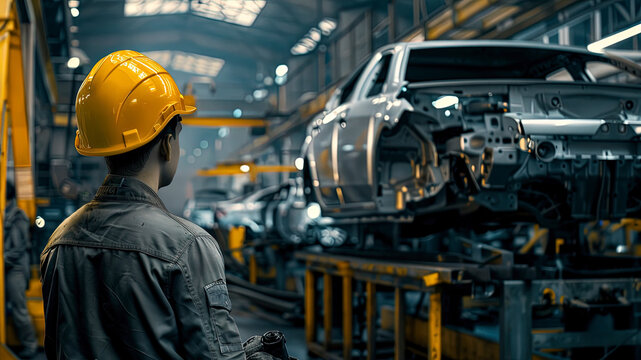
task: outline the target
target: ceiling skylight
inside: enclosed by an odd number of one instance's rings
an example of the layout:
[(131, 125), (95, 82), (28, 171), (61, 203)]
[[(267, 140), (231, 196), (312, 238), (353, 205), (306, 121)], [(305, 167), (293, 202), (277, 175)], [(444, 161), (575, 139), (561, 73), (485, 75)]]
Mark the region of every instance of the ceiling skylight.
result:
[(221, 59), (207, 56), (184, 52), (163, 50), (164, 51), (153, 51), (145, 52), (144, 54), (157, 62), (164, 67), (169, 67), (175, 70), (201, 75), (214, 77), (218, 75), (225, 62)]
[(318, 27), (313, 27), (298, 41), (293, 45), (289, 52), (293, 55), (303, 55), (313, 51), (321, 40), (321, 35), (326, 37), (331, 35), (332, 32), (336, 29), (337, 25), (336, 20), (329, 18), (325, 18), (319, 22)]
[(193, 14), (200, 16), (245, 26), (251, 26), (266, 4), (266, 1), (262, 0), (191, 0), (191, 9)]
[(190, 9), (192, 14), (199, 16), (245, 26), (251, 26), (266, 4), (266, 0), (125, 0), (124, 14), (131, 17), (136, 16), (146, 16), (168, 14), (182, 14), (187, 13)]
[(124, 15), (129, 17), (144, 16), (167, 14), (177, 14), (186, 13), (189, 9), (189, 0), (125, 0)]

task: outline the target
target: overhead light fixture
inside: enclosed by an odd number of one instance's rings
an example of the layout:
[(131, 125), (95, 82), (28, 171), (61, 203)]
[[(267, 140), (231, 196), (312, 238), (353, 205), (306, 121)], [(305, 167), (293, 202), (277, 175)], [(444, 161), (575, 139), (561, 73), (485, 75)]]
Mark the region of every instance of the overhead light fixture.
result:
[(236, 109), (232, 111), (234, 112), (232, 114), (234, 118), (240, 118), (242, 115), (242, 110), (240, 108), (236, 108)]
[(72, 57), (68, 60), (67, 65), (67, 67), (70, 69), (76, 69), (80, 65), (80, 61), (79, 57)]
[(231, 130), (227, 127), (220, 127), (218, 131), (218, 135), (220, 138), (224, 138), (229, 135), (230, 131)]
[(69, 8), (77, 8), (79, 5), (79, 0), (69, 0), (68, 3)]
[(263, 81), (266, 86), (272, 86), (274, 81), (272, 77), (268, 76), (266, 77), (265, 77)]
[(624, 30), (606, 37), (602, 39), (592, 43), (587, 46), (587, 49), (592, 52), (599, 53), (603, 53), (603, 50), (608, 47), (641, 33), (641, 23)]
[(274, 82), (278, 85), (284, 85), (287, 80), (287, 76), (286, 74), (283, 76), (276, 76), (274, 80)]
[(145, 55), (157, 62), (164, 67), (170, 67), (177, 70), (200, 75), (213, 77), (217, 76), (224, 65), (225, 61), (221, 59), (197, 54), (177, 51), (160, 50), (162, 51), (154, 51), (144, 52)]
[(309, 34), (311, 39), (317, 42), (319, 42), (321, 38), (321, 32), (320, 30), (316, 28), (311, 28)]
[(168, 14), (183, 14), (188, 12), (189, 8), (189, 0), (125, 0), (124, 15), (128, 17), (145, 16)]
[(275, 72), (276, 76), (285, 76), (288, 72), (288, 66), (284, 64), (283, 64), (276, 66)]
[(337, 25), (337, 24), (336, 20), (329, 18), (325, 18), (319, 22), (318, 27), (324, 36), (328, 36), (336, 29)]
[(293, 55), (304, 55), (314, 50), (321, 40), (322, 36), (328, 36), (336, 29), (337, 25), (336, 20), (329, 18), (325, 18), (318, 23), (318, 27), (313, 27), (299, 40), (293, 45), (289, 52)]
[(253, 96), (256, 101), (260, 101), (267, 97), (268, 93), (268, 90), (266, 89), (257, 89), (253, 91)]
[(459, 102), (459, 100), (457, 96), (450, 95), (446, 95), (440, 97), (432, 102), (432, 106), (437, 109), (441, 109), (446, 108), (453, 106), (456, 106)]
[(71, 8), (70, 10), (72, 17), (78, 17), (79, 15), (79, 10), (76, 8)]
[(250, 171), (250, 166), (246, 164), (244, 164), (240, 166), (240, 171), (244, 173), (246, 173)]
[(191, 9), (194, 15), (196, 15), (212, 19), (240, 25), (248, 27), (253, 25), (254, 21), (261, 12), (267, 2), (263, 0), (191, 0)]
[(295, 159), (294, 164), (297, 170), (302, 171), (304, 167), (304, 159), (301, 157), (299, 157)]
[(168, 50), (162, 50), (158, 51), (149, 51), (143, 52), (143, 54), (152, 59), (162, 66), (164, 67), (168, 67), (170, 65), (172, 57), (172, 52)]

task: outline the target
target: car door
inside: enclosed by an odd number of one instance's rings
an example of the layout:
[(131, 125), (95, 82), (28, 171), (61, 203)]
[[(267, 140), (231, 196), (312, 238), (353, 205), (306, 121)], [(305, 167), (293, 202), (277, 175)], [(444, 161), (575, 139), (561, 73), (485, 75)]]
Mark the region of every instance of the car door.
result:
[(339, 196), (338, 183), (339, 179), (338, 170), (336, 166), (338, 150), (335, 146), (338, 142), (335, 140), (338, 135), (338, 130), (341, 125), (350, 108), (349, 100), (352, 96), (365, 67), (369, 63), (364, 63), (349, 79), (346, 83), (337, 90), (334, 103), (336, 107), (332, 109), (327, 108), (324, 116), (317, 119), (311, 130), (312, 141), (308, 153), (308, 157), (314, 188), (319, 202), (324, 208), (329, 207), (335, 207), (341, 204)]
[(370, 208), (375, 206), (374, 201), (375, 190), (374, 185), (373, 164), (369, 163), (370, 153), (375, 151), (374, 144), (376, 118), (385, 116), (385, 106), (387, 99), (384, 94), (394, 54), (390, 51), (381, 54), (373, 59), (371, 65), (367, 67), (359, 83), (357, 92), (353, 96), (349, 111), (344, 118), (338, 120), (336, 126), (337, 136), (333, 139), (337, 142), (332, 145), (337, 151), (338, 187), (337, 191), (340, 203), (347, 207), (361, 207)]

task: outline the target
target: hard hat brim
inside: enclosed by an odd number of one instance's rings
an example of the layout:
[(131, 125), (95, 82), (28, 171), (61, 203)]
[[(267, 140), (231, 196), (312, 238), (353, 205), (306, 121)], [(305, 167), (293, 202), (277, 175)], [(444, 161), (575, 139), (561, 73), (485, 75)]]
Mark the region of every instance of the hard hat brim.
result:
[[(79, 154), (86, 156), (102, 156), (102, 157), (118, 155), (134, 150), (143, 146), (153, 140), (161, 131), (159, 130), (152, 136), (139, 143), (134, 146), (123, 148), (122, 145), (117, 145), (110, 148), (104, 148), (88, 149), (80, 147), (79, 131), (76, 134), (75, 143), (75, 147)], [(194, 106), (185, 105), (185, 109), (177, 109), (168, 116), (166, 121), (162, 125), (160, 129), (164, 128), (175, 115), (187, 115), (193, 113), (198, 109)]]

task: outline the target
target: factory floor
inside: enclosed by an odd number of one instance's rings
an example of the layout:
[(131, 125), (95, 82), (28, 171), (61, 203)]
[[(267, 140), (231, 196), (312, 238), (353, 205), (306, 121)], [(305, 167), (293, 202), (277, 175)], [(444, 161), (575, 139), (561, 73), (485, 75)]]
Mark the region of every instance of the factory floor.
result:
[(233, 308), (232, 313), (237, 323), (242, 340), (245, 340), (254, 335), (261, 335), (270, 330), (278, 330), (284, 333), (287, 340), (287, 346), (289, 355), (301, 360), (311, 359), (307, 353), (305, 331), (303, 327), (294, 326), (291, 322), (281, 319), (278, 314), (267, 312), (261, 309), (257, 308), (242, 297), (231, 295), (232, 304)]
[[(304, 328), (295, 326), (290, 322), (282, 319), (276, 314), (267, 312), (256, 307), (243, 298), (232, 295), (233, 312), (232, 313), (237, 323), (241, 337), (243, 341), (254, 335), (261, 335), (270, 330), (280, 330), (286, 336), (289, 355), (295, 357), (300, 360), (306, 360), (310, 359), (307, 353), (306, 342)], [(36, 360), (45, 360), (44, 350), (41, 347), (39, 354), (31, 359)]]

